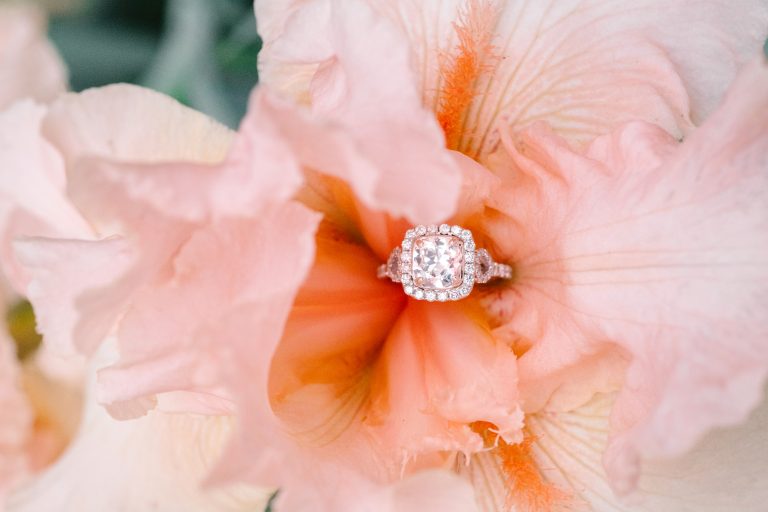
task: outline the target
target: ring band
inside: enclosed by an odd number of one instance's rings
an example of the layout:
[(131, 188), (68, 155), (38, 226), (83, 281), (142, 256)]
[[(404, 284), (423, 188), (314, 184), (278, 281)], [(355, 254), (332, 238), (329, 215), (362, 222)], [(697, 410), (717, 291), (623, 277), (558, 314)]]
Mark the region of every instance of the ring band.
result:
[(460, 226), (439, 225), (420, 225), (408, 230), (400, 246), (395, 248), (391, 253), (386, 264), (379, 265), (376, 276), (401, 283), (406, 294), (418, 300), (437, 301), (459, 300), (469, 296), (475, 283), (486, 283), (495, 278), (510, 279), (513, 273), (512, 266), (494, 261), (486, 249), (476, 249), (472, 233)]

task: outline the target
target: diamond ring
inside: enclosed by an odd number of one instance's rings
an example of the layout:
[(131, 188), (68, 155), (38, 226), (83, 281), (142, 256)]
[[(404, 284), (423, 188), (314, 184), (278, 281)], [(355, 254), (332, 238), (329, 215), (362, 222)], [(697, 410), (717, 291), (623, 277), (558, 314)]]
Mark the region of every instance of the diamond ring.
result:
[(512, 267), (505, 264), (494, 262), (486, 249), (476, 249), (471, 231), (458, 226), (443, 225), (420, 225), (408, 230), (402, 243), (392, 251), (386, 264), (380, 265), (377, 271), (378, 278), (388, 278), (395, 282), (402, 283), (404, 292), (418, 300), (437, 301), (461, 300), (470, 294), (475, 283), (486, 283), (494, 278), (508, 279), (512, 277)]

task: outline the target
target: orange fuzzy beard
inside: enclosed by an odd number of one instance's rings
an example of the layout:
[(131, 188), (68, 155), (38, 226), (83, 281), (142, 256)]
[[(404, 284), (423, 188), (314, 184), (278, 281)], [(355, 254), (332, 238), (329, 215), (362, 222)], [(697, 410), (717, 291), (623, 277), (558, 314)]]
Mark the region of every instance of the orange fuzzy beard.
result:
[(473, 423), (473, 429), (482, 435), (486, 446), (493, 447), (493, 453), (500, 461), (507, 486), (507, 500), (510, 508), (523, 512), (553, 512), (557, 510), (565, 510), (570, 495), (544, 479), (538, 468), (533, 455), (533, 448), (536, 438), (527, 428), (523, 430), (524, 435), (523, 442), (516, 444), (508, 444), (493, 432), (494, 425), (483, 422)]
[(495, 48), (492, 43), (498, 11), (497, 7), (490, 1), (477, 1), (471, 0), (465, 10), (460, 13), (458, 22), (453, 25), (459, 41), (452, 54), (442, 56), (440, 70), (442, 86), (439, 92), (439, 103), (437, 117), (446, 137), (446, 146), (451, 149), (457, 149), (461, 139), (464, 119), (476, 94), (477, 79), (489, 68), (489, 62), (495, 57)]

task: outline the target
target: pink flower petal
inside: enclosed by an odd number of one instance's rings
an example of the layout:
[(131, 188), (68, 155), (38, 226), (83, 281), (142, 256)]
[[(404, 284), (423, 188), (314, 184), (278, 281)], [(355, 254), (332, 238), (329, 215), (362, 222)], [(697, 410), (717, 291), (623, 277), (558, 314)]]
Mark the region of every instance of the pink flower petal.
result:
[(234, 135), (230, 130), (201, 113), (184, 106), (167, 96), (145, 88), (124, 84), (118, 84), (89, 90), (76, 94), (66, 94), (52, 104), (43, 124), (43, 133), (64, 157), (68, 174), (80, 158), (86, 156), (104, 157), (115, 161), (153, 163), (182, 161), (213, 164), (221, 162), (227, 155)]
[(373, 378), (372, 410), (368, 412), (368, 423), (392, 439), (386, 444), (401, 448), (394, 460), (396, 464), (404, 464), (417, 455), (444, 450), (474, 452), (483, 449), (483, 440), (468, 426), (474, 422), (490, 422), (508, 442), (516, 442), (521, 439), (522, 417), (518, 399), (515, 357), (508, 347), (494, 340), (478, 316), (461, 306), (448, 303), (436, 305), (412, 300), (390, 334)]
[[(292, 149), (283, 139), (275, 122), (271, 120), (266, 93), (256, 89), (251, 100), (249, 110), (234, 141), (226, 129), (202, 115), (186, 108), (157, 93), (134, 87), (123, 89), (104, 89), (79, 99), (68, 109), (54, 110), (47, 123), (49, 134), (58, 141), (65, 153), (75, 152), (69, 170), (71, 177), (70, 194), (82, 210), (103, 222), (108, 219), (110, 228), (117, 223), (135, 231), (145, 216), (144, 209), (147, 205), (167, 217), (192, 222), (229, 215), (249, 215), (268, 204), (279, 204), (293, 197), (303, 179)], [(59, 129), (58, 124), (86, 122), (96, 115), (100, 106), (124, 94), (124, 101), (137, 101), (139, 107), (166, 113), (154, 128), (161, 129), (175, 117), (188, 117), (188, 141), (169, 140), (155, 152), (147, 154), (142, 134), (122, 133), (114, 135), (127, 147), (122, 151), (104, 147), (104, 143), (86, 133), (74, 138), (70, 133)], [(126, 201), (115, 208), (114, 201), (105, 202), (104, 197), (124, 196)], [(172, 152), (174, 144), (179, 146), (177, 155)], [(227, 149), (229, 153), (224, 158), (222, 151)]]
[[(67, 174), (69, 198), (59, 198), (59, 202), (73, 210), (66, 200), (70, 199), (103, 237), (118, 234), (124, 238), (91, 242), (74, 240), (28, 242), (29, 265), (44, 274), (28, 293), (35, 297), (42, 328), (51, 344), (91, 352), (102, 341), (138, 289), (153, 279), (191, 232), (191, 222), (229, 213), (257, 213), (257, 204), (288, 199), (299, 183), (298, 168), (291, 176), (288, 157), (280, 155), (266, 129), (246, 123), (226, 163), (216, 167), (230, 147), (231, 133), (220, 125), (162, 95), (133, 86), (113, 86), (63, 98), (52, 106), (44, 121), (46, 136), (55, 144), (50, 150), (52, 163), (62, 165), (52, 148), (62, 153)], [(281, 172), (254, 172), (254, 151), (264, 153), (265, 148), (274, 157), (273, 168)], [(49, 222), (63, 217), (49, 200), (38, 216)], [(34, 169), (47, 169), (29, 158), (37, 153), (29, 151), (18, 155), (19, 166), (32, 164)], [(63, 229), (45, 231), (44, 235), (91, 238)], [(15, 235), (39, 234), (17, 221), (13, 226)], [(41, 188), (59, 190), (40, 178), (29, 186)], [(38, 205), (35, 196), (15, 199), (21, 205)], [(97, 294), (95, 285), (108, 287)], [(38, 243), (51, 249), (35, 250)], [(50, 147), (43, 141), (38, 142), (44, 150)], [(120, 115), (115, 115), (116, 105), (120, 105)]]
[(173, 391), (191, 391), (208, 394), (214, 402), (231, 399), (219, 386), (231, 377), (221, 375), (222, 368), (232, 363), (225, 361), (235, 348), (226, 334), (232, 328), (226, 322), (252, 322), (242, 326), (242, 335), (249, 338), (258, 333), (253, 355), (270, 359), (271, 352), (263, 350), (262, 344), (273, 338), (279, 338), (294, 294), (313, 256), (312, 237), (317, 218), (307, 208), (287, 202), (283, 207), (261, 212), (258, 219), (221, 221), (208, 227), (197, 230), (181, 248), (168, 275), (135, 295), (117, 333), (121, 356), (119, 364), (101, 371), (102, 399), (118, 412), (120, 403)]
[[(41, 238), (32, 238), (17, 241), (14, 245), (18, 259), (32, 279), (26, 290), (27, 296), (35, 306), (37, 326), (45, 336), (46, 344), (62, 353), (78, 351), (89, 355), (95, 350), (112, 328), (115, 320), (136, 286), (129, 271), (135, 263), (136, 255), (127, 241), (120, 238), (95, 241)], [(92, 292), (103, 288), (110, 289), (109, 300)]]
[(3, 164), (3, 172), (0, 178), (0, 199), (5, 203), (0, 213), (0, 229), (2, 233), (2, 249), (3, 269), (18, 291), (23, 291), (28, 278), (19, 267), (12, 253), (11, 242), (17, 235), (34, 236), (47, 236), (56, 235), (88, 238), (92, 233), (86, 222), (65, 197), (66, 180), (62, 163), (58, 153), (40, 134), (40, 125), (46, 109), (27, 100), (16, 104), (0, 114), (0, 152)]
[[(411, 222), (438, 222), (450, 216), (455, 210), (460, 190), (460, 172), (444, 147), (443, 135), (432, 113), (422, 106), (409, 49), (394, 25), (359, 0), (343, 3), (312, 2), (289, 19), (280, 38), (272, 43), (268, 63), (312, 60), (321, 64), (312, 78), (311, 100), (313, 117), (302, 116), (291, 106), (274, 101), (275, 119), (279, 120), (304, 165), (347, 181), (361, 201), (369, 208), (408, 218)], [(317, 37), (309, 37), (306, 30), (311, 30)]]
[[(378, 262), (369, 251), (351, 242), (338, 239), (337, 234), (321, 232), (317, 239), (317, 255), (309, 275), (299, 291), (272, 363), (270, 388), (276, 413), (283, 418), (288, 430), (302, 431), (305, 438), (313, 438), (316, 442), (339, 435), (339, 430), (349, 426), (347, 415), (338, 413), (344, 399), (364, 378), (379, 351), (383, 341), (402, 310), (405, 302), (401, 289), (376, 277)], [(316, 390), (312, 393), (299, 392), (303, 387), (326, 388), (327, 392)], [(295, 410), (296, 414), (288, 416), (287, 410)]]
[(64, 64), (54, 48), (45, 38), (46, 29), (44, 16), (39, 9), (29, 5), (2, 4), (0, 8), (0, 111), (17, 99), (29, 98), (42, 102), (50, 101), (65, 90), (67, 78)]
[[(763, 61), (753, 63), (737, 81), (724, 104), (705, 125), (680, 145), (659, 128), (634, 123), (594, 142), (585, 155), (573, 151), (562, 141), (538, 126), (507, 146), (519, 171), (518, 196), (505, 196), (506, 211), (520, 211), (512, 238), (503, 239), (509, 256), (516, 262), (518, 277), (505, 312), (510, 327), (531, 346), (520, 359), (520, 381), (547, 382), (551, 391), (570, 374), (566, 371), (617, 346), (631, 359), (613, 417), (613, 435), (605, 461), (618, 491), (630, 491), (637, 478), (639, 453), (651, 457), (679, 455), (688, 449), (711, 427), (738, 424), (759, 401), (768, 365), (768, 311), (765, 306), (768, 277), (768, 204), (765, 199), (768, 117), (756, 114), (768, 110), (768, 65)], [(604, 374), (593, 386), (604, 386), (616, 377)]]
[[(409, 47), (424, 105), (438, 112), (447, 57), (456, 53), (457, 39), (454, 24), (476, 31), (489, 24), (479, 23), (480, 11), (496, 11), (491, 35), (473, 34), (490, 40), (495, 48), (475, 86), (476, 95), (464, 120), (463, 135), (457, 149), (473, 156), (488, 154), (498, 141), (493, 129), (499, 124), (521, 127), (539, 119), (549, 121), (559, 133), (582, 143), (628, 120), (644, 120), (658, 124), (679, 138), (713, 111), (739, 66), (756, 53), (768, 34), (768, 7), (760, 0), (724, 4), (716, 1), (704, 1), (693, 6), (650, 0), (631, 4), (601, 0), (585, 2), (570, 0), (551, 5), (534, 1), (502, 2), (464, 1), (381, 2), (367, 1), (380, 19), (392, 22), (399, 33), (392, 40)], [(255, 4), (259, 28), (266, 44), (259, 60), (263, 83), (308, 102), (316, 79), (324, 73), (332, 38), (318, 27), (339, 4), (314, 0), (275, 3), (257, 0)], [(371, 50), (373, 40), (367, 30), (359, 30), (345, 44), (369, 52), (370, 62), (383, 63)], [(403, 75), (383, 65), (389, 80)], [(358, 3), (346, 2), (344, 10), (359, 12)], [(339, 94), (337, 87), (323, 89), (331, 98)]]

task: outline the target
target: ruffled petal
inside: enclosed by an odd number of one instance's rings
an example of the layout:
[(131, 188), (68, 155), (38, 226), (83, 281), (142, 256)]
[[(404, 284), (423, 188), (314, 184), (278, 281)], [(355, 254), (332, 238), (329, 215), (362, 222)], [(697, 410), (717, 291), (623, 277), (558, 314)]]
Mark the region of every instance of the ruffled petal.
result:
[[(154, 162), (174, 159), (195, 162), (209, 162), (225, 155), (232, 137), (229, 131), (165, 96), (133, 86), (114, 86), (62, 97), (48, 111), (30, 104), (21, 104), (6, 112), (7, 142), (1, 149), (12, 164), (9, 175), (19, 173), (27, 178), (8, 184), (4, 207), (10, 212), (7, 221), (8, 239), (43, 235), (50, 239), (21, 241), (17, 246), (29, 266), (14, 273), (24, 293), (33, 296), (41, 327), (50, 344), (60, 350), (78, 349), (89, 354), (104, 339), (135, 290), (154, 274), (189, 232), (189, 225), (171, 218), (150, 218), (147, 201), (142, 203), (132, 189), (111, 179), (113, 168), (121, 162)], [(91, 291), (102, 287), (111, 291), (109, 298)], [(139, 254), (137, 240), (144, 241), (145, 253)], [(116, 235), (121, 238), (97, 240), (92, 238)], [(9, 268), (13, 269), (15, 255), (11, 254)], [(29, 278), (31, 289), (24, 289)], [(24, 144), (18, 145), (19, 133)]]
[[(250, 117), (223, 165), (217, 165), (227, 154), (233, 134), (222, 126), (160, 94), (133, 86), (113, 86), (64, 97), (52, 106), (44, 121), (44, 133), (64, 159), (69, 197), (61, 200), (67, 207), (70, 199), (102, 236), (121, 236), (97, 241), (73, 240), (36, 240), (18, 244), (37, 280), (31, 292), (49, 343), (61, 347), (74, 347), (89, 354), (105, 337), (139, 289), (155, 278), (179, 246), (189, 237), (194, 224), (217, 215), (255, 213), (259, 204), (288, 199), (301, 180), (296, 163), (278, 149), (278, 141)], [(254, 172), (254, 165), (265, 152), (274, 158), (273, 167), (281, 172)], [(16, 236), (38, 234), (16, 223)], [(56, 218), (50, 204), (39, 216)], [(78, 237), (59, 229), (56, 236)], [(295, 169), (292, 176), (289, 172), (291, 163)], [(120, 115), (113, 114), (119, 104)], [(54, 154), (54, 164), (61, 160)]]
[(296, 151), (306, 166), (347, 181), (361, 201), (370, 209), (386, 211), (396, 217), (404, 216), (414, 223), (438, 222), (449, 217), (455, 210), (461, 187), (460, 171), (444, 147), (443, 135), (433, 115), (422, 106), (411, 61), (410, 50), (391, 21), (380, 16), (364, 2), (355, 0), (342, 3), (320, 1), (308, 2), (287, 19), (280, 37), (266, 44), (262, 68), (267, 84), (281, 90), (280, 85), (269, 79), (270, 69), (285, 62), (315, 62), (310, 92), (312, 117), (305, 116), (284, 103), (274, 102), (275, 116), (282, 124), (287, 137), (294, 141)]
[(262, 352), (260, 345), (281, 334), (289, 306), (313, 255), (312, 236), (318, 218), (307, 209), (297, 204), (287, 203), (281, 207), (261, 212), (260, 218), (222, 221), (196, 231), (172, 261), (173, 268), (168, 274), (134, 296), (117, 332), (121, 354), (120, 363), (101, 372), (101, 398), (118, 414), (134, 414), (135, 401), (174, 391), (205, 393), (212, 399), (202, 404), (208, 410), (227, 406), (215, 404), (230, 398), (221, 388), (226, 379), (219, 373), (226, 364), (220, 360), (242, 347), (230, 346), (223, 334), (231, 328), (226, 325), (232, 315), (240, 316), (252, 310), (251, 325), (243, 325), (243, 337), (256, 335), (258, 355), (269, 360), (272, 352)]
[[(203, 115), (182, 106), (162, 95), (140, 88), (126, 86), (112, 90), (108, 88), (72, 101), (68, 109), (59, 104), (47, 121), (48, 135), (57, 141), (65, 154), (70, 154), (70, 195), (82, 211), (112, 229), (119, 225), (127, 232), (156, 230), (156, 226), (144, 227), (147, 206), (166, 217), (193, 223), (224, 216), (247, 216), (268, 204), (279, 204), (293, 197), (303, 178), (292, 148), (283, 138), (269, 108), (263, 91), (256, 89), (251, 98), (248, 113), (235, 137), (227, 130)], [(185, 122), (189, 130), (185, 139), (163, 141), (156, 151), (148, 152), (141, 134), (119, 133), (115, 136), (127, 147), (114, 151), (88, 133), (75, 137), (61, 129), (69, 123), (84, 124), (89, 129), (98, 108), (120, 96), (125, 96), (124, 101), (136, 101), (138, 108), (167, 112), (153, 129), (162, 130), (166, 123)], [(124, 197), (125, 201), (115, 204), (114, 196)]]
[(394, 471), (419, 455), (445, 451), (461, 451), (469, 454), (483, 449), (483, 438), (469, 427), (474, 422), (488, 422), (508, 442), (520, 441), (523, 416), (519, 406), (515, 357), (508, 347), (494, 339), (478, 313), (467, 307), (447, 303), (436, 305), (412, 300), (390, 334), (373, 377), (372, 388), (372, 406), (365, 421), (388, 440), (387, 445), (398, 449), (391, 457)]
[[(290, 200), (301, 180), (297, 162), (286, 149), (268, 117), (259, 113), (259, 94), (254, 95), (254, 109), (230, 150), (231, 133), (205, 118), (156, 93), (129, 86), (116, 86), (65, 97), (54, 105), (44, 122), (44, 133), (62, 155), (68, 179), (68, 195), (102, 236), (113, 235), (99, 240), (30, 239), (16, 243), (34, 277), (30, 286), (43, 330), (92, 352), (110, 332), (116, 335), (120, 355), (115, 364), (100, 371), (98, 395), (114, 417), (138, 417), (159, 404), (159, 409), (212, 414), (243, 412), (233, 441), (214, 478), (242, 479), (271, 459), (259, 430), (269, 406), (266, 389), (267, 369), (295, 294), (313, 258), (317, 215)], [(263, 375), (263, 386), (253, 385), (258, 375)], [(114, 105), (119, 104), (122, 118), (114, 115)]]
[[(714, 110), (739, 66), (756, 53), (768, 33), (768, 6), (758, 0), (729, 5), (709, 0), (693, 6), (650, 0), (631, 4), (608, 0), (558, 2), (552, 5), (532, 1), (502, 2), (471, 0), (400, 2), (368, 1), (379, 17), (397, 25), (400, 39), (409, 47), (422, 96), (422, 104), (439, 113), (447, 104), (446, 90), (466, 82), (466, 105), (455, 113), (462, 133), (455, 147), (468, 155), (484, 157), (499, 142), (494, 129), (499, 125), (520, 127), (542, 118), (552, 124), (559, 133), (577, 141), (586, 141), (628, 120), (646, 120), (660, 125), (675, 137), (682, 136)], [(324, 12), (317, 1), (272, 2), (256, 0), (257, 21), (265, 43), (260, 63), (264, 83), (308, 101), (315, 79), (323, 73), (328, 40), (309, 13)], [(372, 51), (368, 33), (361, 30), (354, 46)], [(296, 46), (291, 34), (303, 30), (301, 38), (314, 46)]]
[[(93, 241), (44, 238), (29, 238), (15, 242), (16, 256), (32, 279), (25, 292), (36, 309), (37, 328), (45, 335), (46, 344), (61, 353), (81, 352), (87, 354), (93, 353), (111, 329), (116, 318), (125, 306), (136, 285), (131, 280), (130, 270), (135, 263), (136, 256), (130, 244), (121, 238)], [(107, 287), (112, 292), (109, 301), (98, 296), (92, 291)]]
[[(497, 320), (514, 330), (520, 352), (520, 376), (524, 392), (539, 383), (547, 386), (547, 397), (581, 365), (601, 357), (625, 358), (630, 361), (613, 416), (613, 435), (605, 461), (618, 491), (629, 492), (637, 478), (639, 455), (653, 457), (677, 455), (689, 449), (710, 427), (740, 423), (759, 401), (768, 365), (768, 311), (766, 305), (768, 274), (768, 204), (765, 197), (768, 144), (768, 116), (758, 114), (768, 110), (768, 63), (755, 61), (733, 87), (725, 103), (705, 125), (680, 145), (658, 127), (633, 123), (597, 141), (582, 155), (540, 126), (506, 145), (519, 172), (514, 193), (499, 195), (497, 206), (512, 215), (515, 228), (497, 232), (503, 253), (516, 263), (517, 280), (507, 292)], [(597, 372), (594, 391), (616, 384), (616, 374)], [(525, 406), (534, 411), (545, 397), (540, 396)]]
[(42, 102), (49, 102), (65, 90), (67, 79), (65, 66), (55, 49), (47, 40), (45, 36), (46, 29), (44, 16), (40, 10), (30, 5), (3, 4), (0, 8), (0, 111), (15, 100), (29, 98)]
[(2, 250), (3, 270), (19, 293), (23, 293), (28, 277), (19, 266), (12, 253), (11, 242), (17, 236), (43, 236), (92, 237), (92, 231), (80, 214), (67, 199), (65, 194), (66, 180), (63, 164), (60, 157), (53, 146), (41, 136), (40, 128), (46, 109), (29, 101), (21, 101), (0, 114), (0, 156), (4, 170), (0, 175), (0, 229), (2, 233)]

